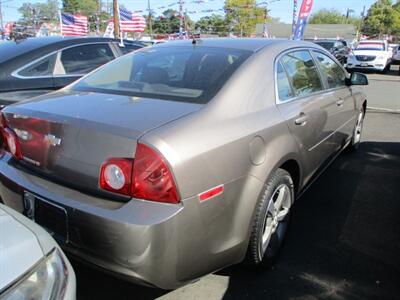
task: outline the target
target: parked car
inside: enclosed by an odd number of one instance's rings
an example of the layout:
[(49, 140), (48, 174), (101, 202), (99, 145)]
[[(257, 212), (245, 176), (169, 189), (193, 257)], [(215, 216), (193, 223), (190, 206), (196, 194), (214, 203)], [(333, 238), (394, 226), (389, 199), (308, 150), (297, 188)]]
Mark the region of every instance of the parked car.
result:
[(12, 42), (11, 41), (0, 44), (0, 105), (4, 106), (13, 103), (56, 90), (69, 84), (91, 71), (105, 63), (110, 61), (115, 58), (132, 51), (147, 46), (141, 42), (125, 41), (123, 48), (119, 44), (119, 40), (106, 38), (78, 37), (36, 37)]
[(4, 300), (19, 299), (60, 299), (71, 300), (75, 299), (76, 293), (76, 281), (74, 272), (67, 258), (51, 236), (42, 228), (30, 220), (14, 210), (1, 204), (0, 205), (0, 264), (1, 268), (0, 277), (0, 299)]
[(392, 64), (396, 65), (400, 65), (400, 46), (397, 46), (393, 49)]
[(319, 45), (327, 50), (343, 65), (347, 63), (347, 57), (351, 54), (351, 50), (348, 46), (346, 41), (345, 40), (337, 39), (317, 39), (311, 41)]
[(368, 84), (366, 75), (354, 73), (349, 77), (344, 68), (326, 50), (312, 43), (281, 40), (255, 39), (202, 39), (162, 44), (152, 48), (145, 48), (115, 60), (60, 91), (5, 108), (1, 113), (6, 151), (0, 162), (0, 194), (6, 205), (23, 208), (23, 199), (29, 198), (39, 210), (46, 206), (46, 218), (35, 218), (36, 222), (56, 232), (63, 249), (89, 262), (136, 282), (168, 289), (175, 288), (211, 272), (245, 260), (252, 266), (268, 265), (276, 256), (284, 238), (294, 200), (326, 165), (345, 147), (356, 149), (359, 144), (367, 99), (361, 89), (355, 86)]
[(353, 52), (353, 54), (348, 57), (347, 69), (350, 71), (357, 70), (370, 70), (382, 72), (389, 71), (392, 58), (392, 52), (388, 50), (388, 45), (387, 41), (381, 40), (367, 40), (365, 41), (361, 41)]

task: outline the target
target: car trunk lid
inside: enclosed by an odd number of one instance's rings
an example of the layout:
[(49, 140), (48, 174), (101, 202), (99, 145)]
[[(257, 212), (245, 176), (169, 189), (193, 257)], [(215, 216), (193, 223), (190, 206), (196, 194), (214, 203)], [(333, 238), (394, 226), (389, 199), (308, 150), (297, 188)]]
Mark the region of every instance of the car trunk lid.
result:
[(100, 192), (98, 181), (101, 164), (111, 157), (121, 157), (134, 158), (137, 140), (146, 132), (200, 109), (202, 105), (180, 102), (87, 92), (72, 92), (60, 91), (34, 100), (7, 107), (4, 112), (8, 126), (15, 131), (19, 139), (23, 156), (22, 165), (45, 176), (82, 189)]

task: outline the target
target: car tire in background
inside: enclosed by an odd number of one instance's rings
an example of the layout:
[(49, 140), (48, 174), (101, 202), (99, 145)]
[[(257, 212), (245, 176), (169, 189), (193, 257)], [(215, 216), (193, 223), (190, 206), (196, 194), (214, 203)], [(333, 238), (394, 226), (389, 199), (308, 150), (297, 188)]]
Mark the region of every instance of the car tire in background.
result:
[(272, 264), (279, 253), (285, 237), (290, 218), (290, 209), (293, 203), (295, 195), (293, 181), (289, 173), (282, 169), (277, 169), (266, 183), (258, 201), (253, 218), (251, 232), (247, 254), (245, 261), (246, 265), (252, 267), (268, 266)]

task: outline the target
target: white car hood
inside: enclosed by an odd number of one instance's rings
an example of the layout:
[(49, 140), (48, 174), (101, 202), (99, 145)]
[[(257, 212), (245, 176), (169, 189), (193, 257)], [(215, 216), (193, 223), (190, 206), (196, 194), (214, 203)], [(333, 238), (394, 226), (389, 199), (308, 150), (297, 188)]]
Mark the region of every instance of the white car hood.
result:
[(35, 234), (0, 207), (0, 291), (14, 281), (31, 269), (44, 255), (43, 251)]
[(387, 56), (388, 54), (389, 53), (385, 51), (373, 50), (364, 50), (358, 49), (360, 50), (353, 50), (354, 55), (359, 55), (376, 56)]

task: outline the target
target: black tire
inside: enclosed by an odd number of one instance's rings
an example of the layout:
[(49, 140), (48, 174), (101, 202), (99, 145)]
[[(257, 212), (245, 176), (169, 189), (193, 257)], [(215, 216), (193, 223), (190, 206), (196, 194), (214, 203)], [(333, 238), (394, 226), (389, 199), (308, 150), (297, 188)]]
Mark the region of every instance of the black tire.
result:
[[(363, 126), (364, 119), (365, 117), (365, 113), (364, 108), (362, 108), (359, 113), (359, 115), (357, 119), (357, 122), (353, 131), (353, 135), (352, 136), (351, 141), (347, 149), (349, 153), (350, 152), (356, 152), (359, 148)], [(358, 123), (361, 121), (361, 124)], [(360, 128), (357, 127), (360, 125)], [(357, 134), (359, 135), (357, 138)]]
[(381, 73), (384, 74), (388, 74), (391, 68), (391, 64), (388, 64)]
[[(248, 249), (245, 261), (246, 265), (252, 267), (265, 267), (271, 265), (275, 260), (279, 253), (285, 237), (290, 218), (290, 209), (294, 200), (294, 188), (293, 181), (289, 173), (282, 169), (277, 169), (266, 183), (263, 190), (260, 195), (254, 214)], [(269, 206), (272, 200), (274, 209), (276, 203), (279, 198), (280, 192), (283, 196), (287, 194), (289, 198), (284, 201), (285, 205), (288, 206), (287, 212), (281, 221), (277, 223), (275, 231), (271, 230), (270, 238), (267, 243), (263, 245), (263, 237), (266, 233), (267, 228), (273, 228), (273, 225), (269, 226), (268, 227), (268, 220), (272, 221), (275, 217), (270, 214), (270, 206)], [(285, 185), (285, 193), (278, 190)], [(283, 213), (286, 208), (282, 205), (280, 212)], [(270, 224), (275, 224), (275, 220), (269, 223)], [(278, 209), (277, 211), (277, 217), (279, 214)]]

